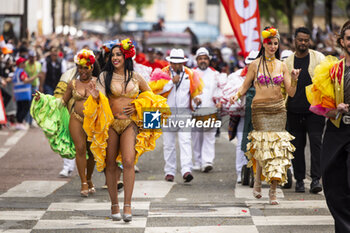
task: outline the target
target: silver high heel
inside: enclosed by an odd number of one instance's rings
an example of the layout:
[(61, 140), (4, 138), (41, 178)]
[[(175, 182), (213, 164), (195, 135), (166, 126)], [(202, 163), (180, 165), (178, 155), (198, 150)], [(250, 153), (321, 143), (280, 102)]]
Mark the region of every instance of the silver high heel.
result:
[(260, 180), (260, 183), (256, 182), (254, 182), (253, 191), (253, 195), (256, 199), (260, 199), (262, 197), (261, 190), (260, 192), (256, 191), (256, 188), (260, 188), (260, 191), (262, 186), (261, 182)]
[(269, 193), (269, 201), (270, 205), (279, 205), (279, 201), (277, 199), (276, 188), (274, 189), (270, 188)]
[[(119, 213), (113, 214), (111, 214), (111, 217), (113, 221), (120, 221), (122, 219), (120, 211)], [(119, 204), (113, 204), (111, 207), (112, 210), (114, 206), (118, 206), (118, 210), (119, 208)]]
[[(132, 214), (127, 214), (123, 213), (123, 220), (125, 222), (131, 222), (132, 220)], [(131, 204), (124, 204), (124, 208), (126, 207), (131, 207)], [(123, 208), (123, 212), (124, 212), (124, 210)]]

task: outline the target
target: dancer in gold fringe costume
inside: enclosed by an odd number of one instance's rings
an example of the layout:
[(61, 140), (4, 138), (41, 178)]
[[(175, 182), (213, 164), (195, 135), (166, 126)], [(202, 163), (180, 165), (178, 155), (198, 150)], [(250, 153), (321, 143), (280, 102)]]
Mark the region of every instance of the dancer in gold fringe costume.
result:
[(243, 84), (235, 96), (231, 97), (230, 102), (234, 103), (243, 95), (245, 95), (250, 86), (254, 83), (256, 94), (252, 103), (252, 121), (254, 130), (250, 132), (248, 137), (251, 141), (247, 146), (247, 156), (249, 160), (248, 166), (253, 166), (255, 173), (256, 171), (253, 193), (255, 198), (261, 198), (261, 178), (270, 184), (269, 198), (271, 206), (279, 204), (276, 195), (276, 189), (278, 184), (283, 184), (287, 182), (287, 169), (291, 166), (292, 153), (295, 149), (290, 141), (294, 138), (285, 130), (286, 118), (286, 109), (281, 89), (281, 84), (283, 83), (286, 91), (289, 96), (294, 96), (296, 89), (296, 85), (300, 70), (293, 70), (290, 75), (286, 65), (279, 60), (279, 49), (280, 37), (277, 29), (270, 27), (266, 27), (262, 33), (264, 39), (257, 59), (250, 64), (246, 78)]

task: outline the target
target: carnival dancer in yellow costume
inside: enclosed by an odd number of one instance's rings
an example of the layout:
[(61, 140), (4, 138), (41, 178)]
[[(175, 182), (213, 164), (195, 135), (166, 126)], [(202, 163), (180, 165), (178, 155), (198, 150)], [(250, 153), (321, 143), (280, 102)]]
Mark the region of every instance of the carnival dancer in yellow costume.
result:
[(327, 56), (325, 60), (316, 67), (314, 73), (313, 84), (306, 87), (307, 98), (311, 105), (310, 110), (317, 114), (325, 116), (329, 119), (326, 125), (326, 130), (324, 134), (321, 156), (321, 167), (324, 192), (329, 209), (335, 221), (335, 233), (342, 233), (350, 232), (350, 226), (349, 222), (350, 216), (350, 153), (350, 114), (349, 110), (350, 100), (350, 19), (342, 27), (337, 40), (338, 46), (341, 47), (345, 54), (344, 58), (340, 60), (331, 56)]
[(235, 103), (239, 98), (245, 94), (253, 81), (256, 90), (256, 94), (252, 103), (252, 121), (254, 130), (250, 133), (248, 137), (251, 141), (247, 146), (247, 156), (250, 160), (247, 166), (253, 166), (256, 173), (253, 192), (254, 198), (261, 198), (261, 177), (270, 184), (269, 198), (270, 204), (275, 205), (279, 204), (276, 195), (276, 188), (278, 184), (283, 184), (287, 182), (287, 169), (291, 166), (292, 153), (295, 149), (290, 141), (294, 138), (285, 130), (286, 120), (286, 109), (281, 89), (281, 84), (284, 84), (286, 91), (289, 96), (294, 96), (296, 89), (297, 80), (300, 70), (292, 70), (291, 75), (286, 65), (279, 60), (279, 49), (280, 37), (277, 29), (270, 27), (266, 27), (262, 33), (264, 39), (257, 59), (250, 64), (246, 78), (242, 86), (236, 95), (231, 97), (231, 103)]
[[(161, 107), (167, 109), (166, 99), (153, 93), (144, 78), (133, 71), (133, 63), (132, 58), (135, 54), (134, 46), (130, 39), (125, 39), (119, 44), (113, 45), (108, 61), (103, 70), (96, 84), (96, 89), (92, 85), (90, 91), (93, 95), (85, 102), (84, 119), (84, 128), (92, 142), (91, 150), (95, 157), (97, 170), (101, 171), (106, 167), (106, 177), (109, 195), (111, 200), (111, 211), (113, 220), (118, 221), (122, 219), (126, 222), (132, 221), (131, 202), (135, 178), (134, 164), (136, 164), (140, 155), (155, 148), (155, 140), (161, 135), (160, 131), (142, 129), (143, 119), (143, 108), (150, 108), (161, 111)], [(118, 166), (118, 162), (123, 164), (124, 200), (123, 217), (121, 216), (118, 201), (117, 182), (120, 178), (121, 170)]]
[[(92, 51), (84, 49), (75, 54), (74, 61), (77, 66), (77, 78), (74, 78), (69, 81), (63, 96), (60, 99), (53, 96), (41, 94), (38, 91), (35, 95), (35, 102), (33, 102), (31, 109), (31, 113), (40, 126), (44, 130), (50, 141), (51, 147), (55, 150), (73, 142), (75, 150), (71, 152), (71, 158), (76, 158), (76, 163), (79, 175), (81, 179), (81, 196), (86, 197), (90, 194), (96, 192), (91, 179), (95, 164), (94, 158), (89, 149), (87, 141), (87, 136), (83, 129), (83, 117), (84, 103), (89, 96), (89, 92), (87, 91), (92, 83), (96, 83), (97, 78), (92, 76), (93, 68), (95, 61), (95, 57)], [(52, 123), (57, 123), (57, 128), (64, 128), (66, 120), (69, 119), (69, 135), (67, 136), (67, 140), (56, 146), (52, 143), (57, 143), (57, 139), (63, 138), (63, 133), (54, 134), (51, 125), (56, 125)], [(71, 108), (71, 113), (70, 118), (66, 107), (70, 99), (74, 99), (74, 104)], [(50, 135), (57, 135), (56, 139)], [(88, 160), (86, 157), (86, 153), (88, 150)], [(62, 155), (64, 151), (58, 152)], [(56, 113), (58, 114), (50, 114), (50, 112)], [(62, 114), (59, 109), (65, 114)]]

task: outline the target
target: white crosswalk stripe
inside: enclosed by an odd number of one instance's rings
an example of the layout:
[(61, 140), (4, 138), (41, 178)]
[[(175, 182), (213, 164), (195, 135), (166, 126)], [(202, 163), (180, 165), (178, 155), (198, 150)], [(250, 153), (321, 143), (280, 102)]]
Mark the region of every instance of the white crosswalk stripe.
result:
[[(248, 208), (230, 207), (210, 207), (201, 211), (195, 210), (178, 210), (180, 211), (168, 210), (168, 211), (153, 209), (155, 210), (150, 211), (148, 217), (152, 218), (153, 217), (249, 217), (250, 215), (249, 210)], [(196, 205), (196, 207), (200, 207), (200, 205)]]
[(289, 217), (283, 216), (253, 216), (252, 218), (255, 225), (258, 226), (271, 226), (273, 225), (277, 226), (292, 225), (330, 225), (334, 224), (333, 218), (330, 216), (287, 216)]
[(154, 227), (146, 228), (145, 233), (189, 233), (187, 232), (196, 233), (210, 232), (221, 233), (243, 233), (241, 232), (248, 233), (258, 233), (258, 231), (255, 226), (254, 226), (235, 225), (237, 226), (204, 226), (184, 227)]
[[(95, 202), (96, 203), (86, 202), (79, 202), (81, 203), (73, 202), (57, 202), (55, 203), (50, 203), (52, 204), (48, 207), (47, 211), (74, 211), (95, 210), (110, 210), (110, 202), (103, 203), (99, 203)], [(143, 210), (149, 210), (150, 204), (150, 202), (133, 202), (133, 204), (132, 209)]]
[(0, 197), (45, 197), (49, 195), (56, 190), (68, 182), (64, 181), (42, 181), (38, 180), (40, 181), (25, 181), (18, 185), (10, 189), (6, 192), (4, 194), (0, 195)]
[(128, 228), (145, 228), (146, 226), (147, 218), (133, 218), (132, 222), (126, 224), (120, 220), (119, 222), (108, 220), (90, 219), (86, 219), (52, 220), (39, 220), (33, 229), (49, 230), (70, 229), (90, 229), (109, 228), (113, 229)]
[[(236, 185), (234, 194), (236, 198), (244, 199), (234, 204), (187, 203), (188, 200), (179, 207), (169, 206), (159, 201), (167, 196), (171, 189), (176, 183), (156, 181), (136, 181), (134, 193), (136, 200), (132, 202), (133, 221), (127, 225), (122, 221), (117, 222), (110, 219), (110, 201), (103, 202), (92, 197), (75, 201), (61, 198), (62, 202), (52, 202), (46, 210), (34, 210), (26, 209), (19, 211), (5, 210), (0, 212), (0, 221), (35, 221), (31, 229), (1, 230), (0, 232), (26, 233), (32, 230), (52, 231), (83, 230), (114, 229), (144, 229), (146, 233), (185, 233), (189, 232), (194, 233), (206, 232), (229, 233), (241, 232), (254, 233), (259, 232), (259, 227), (274, 226), (333, 226), (334, 222), (331, 214), (313, 215), (308, 215), (304, 212), (322, 209), (328, 210), (325, 200), (286, 200), (282, 189), (278, 189), (278, 197), (281, 203), (276, 206), (268, 204), (268, 187), (264, 186), (262, 190), (263, 198), (258, 200), (252, 198), (252, 189), (246, 186)], [(19, 197), (34, 197), (38, 198), (47, 196), (62, 186), (66, 182), (46, 181), (26, 181), (1, 195), (2, 199), (19, 196), (20, 191), (28, 193)], [(183, 225), (173, 222), (168, 225), (161, 226), (147, 225), (148, 221), (152, 222), (162, 219), (168, 222), (175, 221), (182, 218), (194, 219), (193, 226)], [(208, 224), (197, 225), (197, 221), (207, 221), (210, 219), (232, 219), (233, 223), (213, 225), (214, 220)], [(274, 210), (291, 210), (295, 210), (296, 215), (276, 216)], [(234, 224), (237, 219), (247, 222)], [(260, 215), (255, 214), (260, 211)]]

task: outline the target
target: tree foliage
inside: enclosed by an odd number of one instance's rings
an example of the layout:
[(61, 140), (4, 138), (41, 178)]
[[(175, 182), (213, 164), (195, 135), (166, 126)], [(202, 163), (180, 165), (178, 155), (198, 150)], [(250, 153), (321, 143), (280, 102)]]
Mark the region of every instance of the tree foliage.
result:
[(267, 21), (277, 27), (280, 22), (287, 22), (289, 27), (289, 33), (292, 34), (293, 26), (292, 27), (295, 10), (295, 9), (298, 5), (306, 1), (304, 0), (286, 0), (282, 1), (278, 0), (259, 0), (259, 8), (261, 17), (265, 18)]

